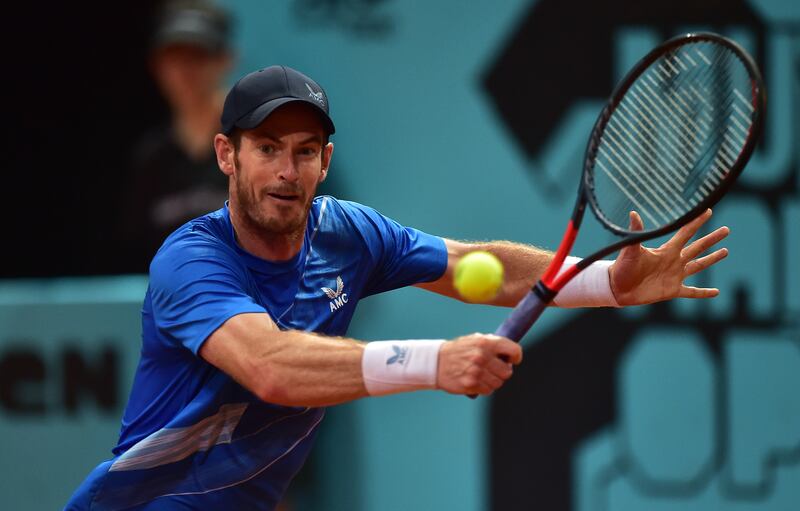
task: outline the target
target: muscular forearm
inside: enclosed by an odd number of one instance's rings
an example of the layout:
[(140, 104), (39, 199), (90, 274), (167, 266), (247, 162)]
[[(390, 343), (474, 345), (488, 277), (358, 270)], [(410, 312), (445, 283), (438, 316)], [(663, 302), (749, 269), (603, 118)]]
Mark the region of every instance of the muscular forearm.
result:
[(365, 344), (351, 339), (325, 337), (298, 331), (282, 332), (265, 347), (259, 358), (263, 366), (256, 370), (265, 376), (266, 389), (263, 396), (267, 401), (279, 404), (315, 406), (333, 405), (367, 396), (362, 376), (361, 363)]
[(473, 334), (458, 338), (450, 342), (409, 340), (367, 344), (350, 339), (328, 337), (297, 331), (280, 331), (266, 313), (237, 315), (231, 318), (207, 339), (199, 351), (204, 359), (229, 375), (265, 402), (291, 406), (328, 406), (368, 396), (435, 388), (458, 394), (487, 394), (498, 388), (513, 373), (509, 364), (519, 364), (523, 355), (518, 344), (493, 335)]
[(243, 386), (265, 401), (290, 406), (325, 406), (353, 400), (367, 395), (362, 378), (361, 361), (365, 344), (351, 339), (326, 337), (299, 331), (279, 331), (266, 314), (241, 314), (230, 319), (206, 341), (200, 351), (202, 357), (235, 378)]

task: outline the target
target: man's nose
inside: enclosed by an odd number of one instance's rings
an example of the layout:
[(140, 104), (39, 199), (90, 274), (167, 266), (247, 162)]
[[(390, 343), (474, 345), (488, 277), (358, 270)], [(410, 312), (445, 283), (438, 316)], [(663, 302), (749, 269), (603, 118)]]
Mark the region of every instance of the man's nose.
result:
[(282, 180), (289, 181), (293, 182), (298, 180), (299, 176), (298, 166), (296, 161), (294, 157), (289, 152), (282, 160), (280, 165), (279, 176)]

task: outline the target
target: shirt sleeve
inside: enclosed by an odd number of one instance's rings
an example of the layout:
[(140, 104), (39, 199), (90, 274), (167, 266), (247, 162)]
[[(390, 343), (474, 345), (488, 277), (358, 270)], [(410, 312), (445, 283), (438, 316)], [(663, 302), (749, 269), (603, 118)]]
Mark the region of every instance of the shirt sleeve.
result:
[(436, 280), (445, 272), (447, 265), (447, 250), (443, 239), (413, 228), (406, 227), (370, 208), (356, 203), (340, 201), (366, 243), (375, 263), (374, 269), (364, 295), (371, 295), (418, 283)]
[(182, 345), (197, 354), (204, 341), (229, 318), (242, 313), (267, 313), (248, 293), (248, 276), (245, 269), (228, 251), (209, 240), (200, 239), (175, 243), (166, 250), (160, 251), (154, 259), (150, 268), (150, 293), (154, 323), (160, 337), (170, 344), (176, 346)]

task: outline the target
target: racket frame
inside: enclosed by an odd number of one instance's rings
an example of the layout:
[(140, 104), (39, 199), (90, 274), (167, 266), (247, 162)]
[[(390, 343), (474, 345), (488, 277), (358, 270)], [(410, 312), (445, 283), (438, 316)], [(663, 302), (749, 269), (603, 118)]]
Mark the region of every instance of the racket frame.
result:
[[(546, 302), (550, 302), (569, 280), (591, 264), (629, 245), (649, 240), (664, 235), (680, 228), (717, 203), (735, 181), (746, 165), (760, 137), (763, 127), (763, 118), (766, 107), (766, 93), (758, 66), (750, 56), (740, 45), (718, 34), (707, 32), (698, 32), (676, 36), (653, 49), (636, 64), (616, 86), (594, 125), (585, 152), (583, 172), (574, 209), (558, 250), (539, 282), (531, 289)], [(656, 229), (639, 231), (630, 231), (617, 228), (602, 212), (592, 192), (594, 188), (593, 169), (595, 159), (605, 127), (627, 91), (648, 67), (672, 49), (702, 41), (709, 41), (727, 47), (742, 61), (750, 77), (754, 111), (747, 139), (744, 146), (725, 178), (713, 192), (676, 220)], [(560, 270), (573, 245), (584, 214), (587, 202), (598, 220), (606, 229), (623, 238), (589, 255), (576, 264), (566, 269), (559, 275)]]

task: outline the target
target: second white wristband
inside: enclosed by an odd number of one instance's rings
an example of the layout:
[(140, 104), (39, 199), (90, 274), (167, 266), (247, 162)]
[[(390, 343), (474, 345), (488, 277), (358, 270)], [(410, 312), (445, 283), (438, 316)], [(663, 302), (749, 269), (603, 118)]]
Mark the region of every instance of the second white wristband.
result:
[[(610, 285), (609, 268), (614, 261), (601, 260), (591, 264), (566, 284), (552, 302), (557, 306), (566, 308), (583, 307), (618, 307), (619, 305), (614, 296)], [(558, 275), (562, 274), (567, 268), (582, 260), (578, 257), (568, 256)]]

